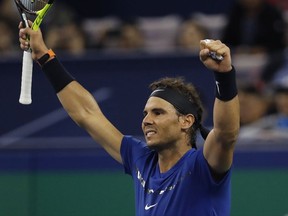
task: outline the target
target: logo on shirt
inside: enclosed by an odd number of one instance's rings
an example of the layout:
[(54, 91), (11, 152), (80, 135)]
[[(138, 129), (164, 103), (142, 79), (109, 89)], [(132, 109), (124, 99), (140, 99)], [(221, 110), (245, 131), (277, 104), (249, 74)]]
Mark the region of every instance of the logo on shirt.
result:
[(155, 190), (151, 188), (147, 188), (146, 186), (146, 182), (142, 176), (138, 168), (136, 168), (137, 174), (136, 172), (137, 178), (139, 181), (141, 185), (144, 189), (146, 193), (151, 194), (156, 194), (161, 195), (165, 193), (166, 192), (174, 190), (178, 183), (179, 183), (183, 180), (185, 176), (184, 177), (180, 177), (182, 178), (175, 183), (175, 184), (168, 186), (161, 190), (160, 189), (156, 190)]
[(156, 206), (157, 204), (158, 203), (151, 205), (146, 204), (145, 209), (146, 210), (148, 210)]
[(220, 84), (217, 80), (216, 82), (216, 86), (218, 94), (221, 96), (220, 88), (219, 87)]

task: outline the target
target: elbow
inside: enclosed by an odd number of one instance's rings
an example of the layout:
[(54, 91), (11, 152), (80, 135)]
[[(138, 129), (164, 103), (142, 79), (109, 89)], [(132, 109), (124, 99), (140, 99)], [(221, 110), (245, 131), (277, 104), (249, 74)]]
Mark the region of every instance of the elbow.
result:
[(237, 141), (239, 133), (240, 128), (235, 128), (235, 129), (227, 131), (220, 131), (214, 130), (215, 138), (216, 136), (217, 143), (220, 143), (224, 149), (229, 149), (234, 148), (235, 144)]
[(75, 123), (80, 127), (85, 129), (90, 123), (90, 122), (94, 120), (91, 120), (98, 114), (94, 112), (96, 111), (87, 110), (83, 109), (84, 110), (79, 110), (76, 112), (68, 112), (68, 114)]

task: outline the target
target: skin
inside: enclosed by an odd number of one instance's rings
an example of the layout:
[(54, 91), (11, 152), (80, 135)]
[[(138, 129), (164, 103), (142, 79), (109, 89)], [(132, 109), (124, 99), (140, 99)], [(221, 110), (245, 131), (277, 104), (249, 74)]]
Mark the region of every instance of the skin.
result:
[[(160, 171), (163, 173), (169, 170), (191, 147), (187, 133), (188, 128), (192, 126), (194, 122), (194, 118), (191, 114), (179, 116), (173, 106), (165, 100), (151, 96), (147, 101), (143, 111), (144, 115), (142, 126), (143, 132), (149, 147), (157, 150), (158, 154)], [(69, 84), (57, 94), (59, 100), (69, 115), (79, 126), (84, 128), (96, 142), (100, 144), (112, 157), (120, 163), (122, 163), (122, 159), (120, 153), (121, 142), (124, 135), (116, 128), (112, 124), (103, 114), (93, 96), (81, 85), (76, 80)], [(238, 95), (231, 100), (226, 102), (216, 99), (214, 106), (214, 125), (205, 142), (203, 150), (204, 155), (213, 173), (217, 173), (221, 174), (227, 171), (231, 166), (233, 159), (234, 146), (239, 132), (239, 106)], [(207, 68), (213, 71), (224, 73), (230, 72), (232, 68), (231, 63), (230, 49), (218, 40), (206, 44), (204, 40), (200, 42), (200, 59)], [(26, 50), (29, 46), (33, 49), (32, 56), (35, 61), (47, 53), (48, 49), (42, 37), (41, 30), (34, 31), (29, 28), (22, 28), (21, 23), (19, 26), (19, 39), (21, 48)], [(208, 54), (209, 50), (214, 51), (224, 57), (223, 61), (219, 62), (212, 60)], [(26, 41), (26, 35), (30, 35), (30, 42)]]
[(191, 149), (191, 147), (189, 144), (189, 138), (187, 134), (189, 128), (193, 125), (194, 121), (194, 116), (190, 114), (185, 116), (183, 115), (177, 115), (176, 111), (173, 105), (166, 101), (160, 98), (156, 97), (150, 97), (148, 100), (144, 109), (144, 118), (142, 122), (142, 128), (148, 147), (157, 150), (159, 158), (159, 165), (161, 173), (168, 171), (187, 151)]

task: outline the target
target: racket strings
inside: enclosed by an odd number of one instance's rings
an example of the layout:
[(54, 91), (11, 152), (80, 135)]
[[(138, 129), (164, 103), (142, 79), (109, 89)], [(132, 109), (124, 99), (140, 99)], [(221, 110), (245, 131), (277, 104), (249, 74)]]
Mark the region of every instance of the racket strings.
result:
[(48, 2), (48, 0), (20, 0), (20, 1), (25, 8), (29, 11), (34, 12), (38, 11), (44, 8), (44, 7)]

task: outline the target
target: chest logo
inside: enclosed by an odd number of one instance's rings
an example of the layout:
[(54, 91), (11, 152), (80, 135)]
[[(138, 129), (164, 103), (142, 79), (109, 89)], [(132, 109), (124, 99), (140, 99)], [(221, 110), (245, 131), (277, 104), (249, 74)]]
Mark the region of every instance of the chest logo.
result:
[(156, 206), (157, 204), (158, 203), (151, 205), (146, 204), (145, 209), (146, 210), (148, 210)]

